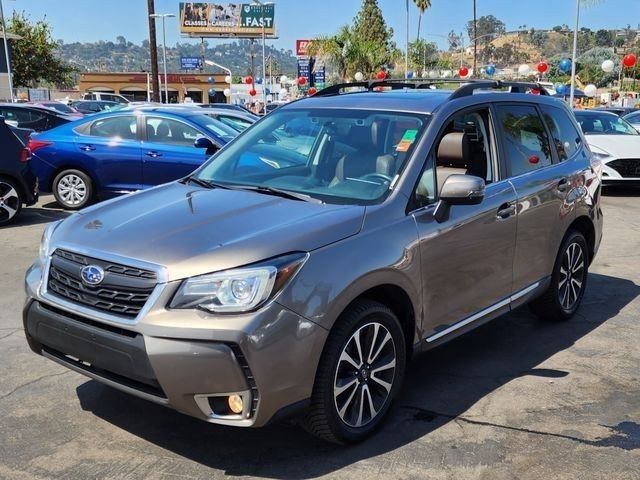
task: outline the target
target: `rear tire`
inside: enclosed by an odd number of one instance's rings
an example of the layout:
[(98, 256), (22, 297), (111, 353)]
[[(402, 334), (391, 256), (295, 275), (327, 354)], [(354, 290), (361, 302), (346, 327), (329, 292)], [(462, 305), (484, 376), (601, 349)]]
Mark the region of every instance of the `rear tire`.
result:
[(15, 180), (4, 177), (0, 177), (0, 227), (11, 224), (18, 217), (21, 211), (24, 200), (22, 197), (21, 189)]
[(305, 425), (309, 432), (329, 442), (340, 444), (357, 443), (372, 435), (380, 426), (401, 386), (404, 375), (407, 355), (404, 334), (397, 317), (389, 308), (377, 302), (366, 300), (359, 300), (350, 306), (342, 315), (334, 327), (326, 343), (317, 372), (310, 406)]
[(580, 232), (572, 230), (568, 232), (558, 254), (548, 290), (531, 304), (531, 309), (540, 319), (556, 321), (566, 321), (573, 317), (580, 306), (587, 284), (589, 259), (589, 252), (585, 238)]
[(53, 182), (52, 189), (56, 201), (66, 210), (78, 210), (83, 208), (89, 204), (93, 197), (93, 185), (90, 177), (82, 171), (73, 169), (63, 171), (56, 176)]

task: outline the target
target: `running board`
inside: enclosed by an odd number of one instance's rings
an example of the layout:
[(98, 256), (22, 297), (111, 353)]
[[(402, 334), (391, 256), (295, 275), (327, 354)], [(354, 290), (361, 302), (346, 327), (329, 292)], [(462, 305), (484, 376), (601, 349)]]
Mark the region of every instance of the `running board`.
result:
[(426, 342), (430, 343), (457, 330), (482, 318), (492, 313), (501, 308), (510, 304), (533, 291), (542, 283), (539, 281), (501, 301), (467, 318), (450, 326), (445, 329), (434, 334), (426, 339)]

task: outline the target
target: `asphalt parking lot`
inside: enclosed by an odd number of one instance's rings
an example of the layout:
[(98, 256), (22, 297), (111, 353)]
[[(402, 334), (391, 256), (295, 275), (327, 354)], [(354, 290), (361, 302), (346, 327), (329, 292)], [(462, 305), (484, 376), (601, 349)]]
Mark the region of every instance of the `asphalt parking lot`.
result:
[(111, 389), (32, 353), (27, 346), (22, 328), (23, 276), (35, 255), (45, 223), (64, 216), (45, 196), (37, 207), (26, 209), (16, 225), (0, 231), (0, 479), (208, 479), (229, 476), (281, 479), (333, 478), (528, 479), (640, 479), (640, 190), (617, 190), (604, 196), (605, 227), (603, 245), (592, 267), (587, 292), (577, 318), (562, 324), (549, 324), (535, 319), (525, 307), (413, 361), (402, 393), (382, 431), (365, 444), (345, 449), (322, 443), (291, 424), (280, 424), (257, 430), (233, 429), (211, 425)]

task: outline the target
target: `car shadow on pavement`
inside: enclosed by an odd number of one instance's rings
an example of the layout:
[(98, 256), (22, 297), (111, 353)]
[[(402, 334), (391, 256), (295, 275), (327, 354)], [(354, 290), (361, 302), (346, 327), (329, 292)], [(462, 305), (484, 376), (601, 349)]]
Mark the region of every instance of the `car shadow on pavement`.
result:
[[(583, 305), (575, 318), (568, 322), (556, 323), (541, 321), (530, 314), (527, 308), (520, 309), (442, 346), (416, 358), (410, 366), (403, 389), (382, 429), (364, 444), (348, 447), (339, 447), (319, 441), (291, 423), (282, 423), (259, 429), (243, 429), (212, 425), (117, 391), (90, 380), (76, 388), (83, 409), (145, 441), (150, 442), (183, 457), (234, 476), (255, 476), (279, 479), (312, 478), (328, 474), (359, 461), (390, 452), (423, 437), (427, 442), (429, 434), (451, 421), (459, 421), (459, 416), (484, 397), (512, 380), (525, 376), (536, 376), (552, 378), (571, 377), (572, 371), (537, 368), (540, 364), (557, 353), (571, 347), (574, 343), (617, 315), (622, 309), (640, 295), (640, 287), (629, 280), (591, 273)], [(431, 447), (425, 447), (425, 458), (439, 459), (442, 452), (433, 452)], [(481, 425), (481, 417), (473, 417)]]
[(53, 210), (45, 208), (35, 207), (26, 207), (21, 212), (14, 222), (7, 226), (5, 229), (9, 229), (13, 227), (26, 226), (34, 225), (52, 222), (57, 220), (66, 218), (71, 213), (61, 210)]

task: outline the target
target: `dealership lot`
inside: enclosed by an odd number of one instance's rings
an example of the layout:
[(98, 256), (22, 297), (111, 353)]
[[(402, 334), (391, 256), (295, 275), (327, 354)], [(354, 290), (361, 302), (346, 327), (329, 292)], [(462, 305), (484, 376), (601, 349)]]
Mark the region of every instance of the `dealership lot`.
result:
[(243, 430), (210, 425), (109, 388), (36, 355), (28, 349), (21, 326), (22, 282), (24, 272), (37, 254), (39, 240), (45, 223), (66, 215), (52, 206), (52, 197), (44, 197), (36, 208), (28, 208), (13, 227), (0, 230), (0, 451), (0, 479), (65, 478), (123, 478), (127, 479), (220, 478), (226, 475), (286, 479), (326, 477), (359, 479), (365, 476), (395, 478), (484, 478), (637, 479), (640, 475), (640, 325), (640, 191), (616, 190), (603, 197), (605, 224), (603, 244), (592, 269), (587, 292), (577, 318), (565, 324), (548, 324), (538, 321), (524, 308), (418, 358), (411, 366), (402, 395), (380, 433), (366, 443), (346, 449), (323, 443), (287, 422), (258, 430)]

